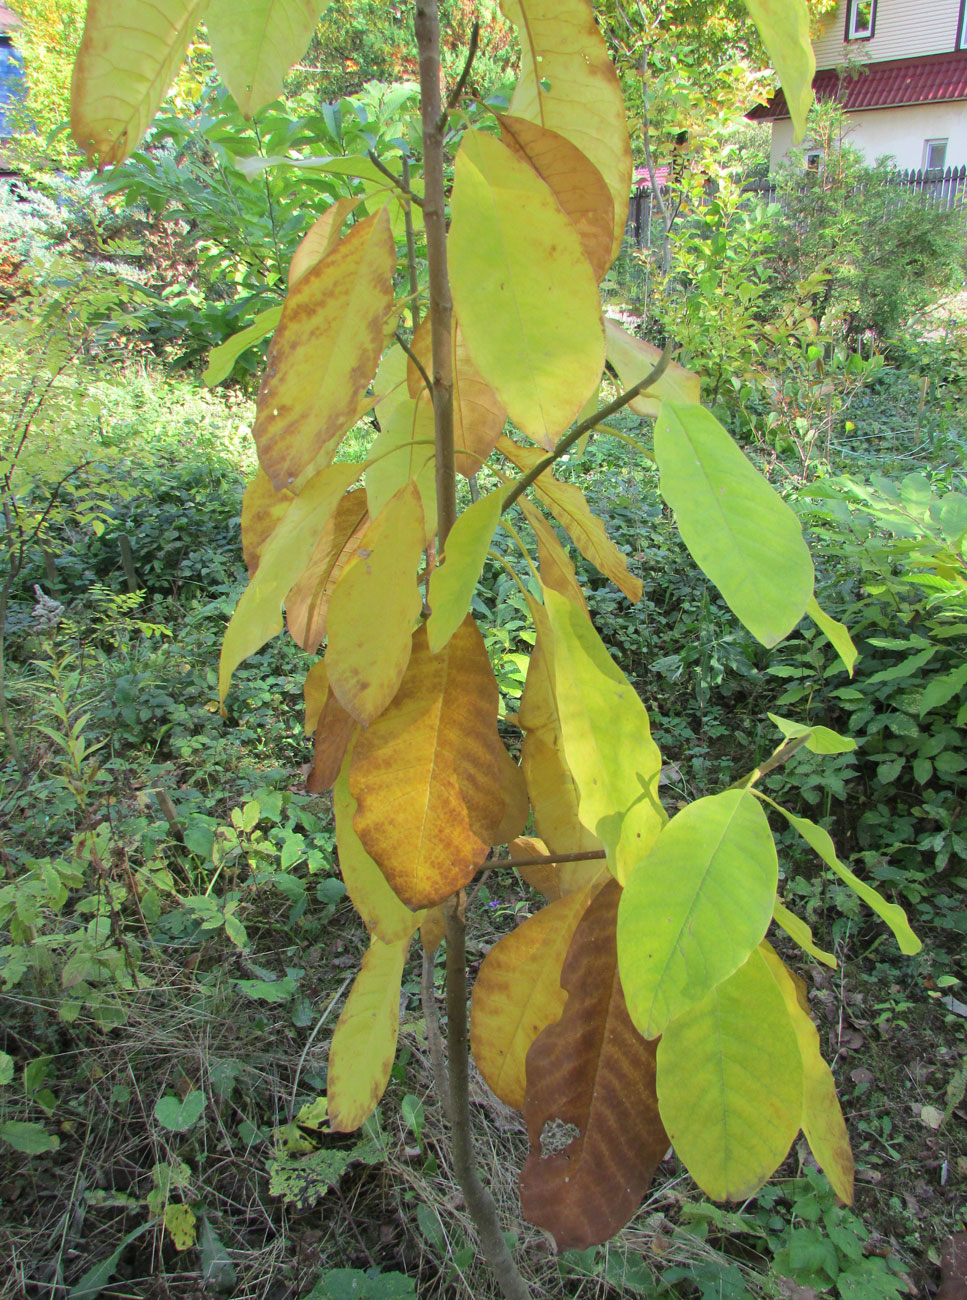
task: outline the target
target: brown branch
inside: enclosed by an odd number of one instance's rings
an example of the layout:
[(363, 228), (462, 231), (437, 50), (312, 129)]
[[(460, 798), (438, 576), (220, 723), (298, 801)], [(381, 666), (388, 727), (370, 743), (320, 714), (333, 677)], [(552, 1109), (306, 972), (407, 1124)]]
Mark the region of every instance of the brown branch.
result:
[(433, 390), (433, 384), (422, 363), (411, 347), (402, 336), (399, 331), (395, 331), (394, 338), (406, 355), (413, 363), (417, 369), (426, 387), (428, 393), (432, 396)]
[(534, 855), (526, 858), (501, 860), (493, 859), (488, 859), (484, 865), (487, 869), (502, 868), (514, 868), (604, 860), (606, 856), (606, 850), (588, 850), (590, 851), (559, 854)]
[(438, 123), (438, 127), (441, 131), (445, 129), (448, 115), (457, 105), (465, 87), (477, 52), (479, 37), (479, 22), (475, 21), (472, 27), (467, 57), (463, 69), (457, 82), (450, 94), (445, 108)]
[[(415, 234), (410, 203), (408, 200), (404, 207), (404, 219), (407, 255), (407, 264), (410, 289), (410, 307), (411, 323), (414, 335), (420, 324), (419, 293), (419, 284), (416, 261)], [(403, 182), (409, 192), (410, 189), (410, 168), (408, 156), (403, 155), (402, 162)], [(428, 382), (428, 391), (432, 391)]]

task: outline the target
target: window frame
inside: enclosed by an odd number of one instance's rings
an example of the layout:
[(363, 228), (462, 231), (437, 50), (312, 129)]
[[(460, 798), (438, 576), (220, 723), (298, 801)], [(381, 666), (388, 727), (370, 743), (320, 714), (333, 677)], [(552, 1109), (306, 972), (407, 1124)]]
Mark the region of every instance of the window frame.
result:
[(872, 40), (875, 34), (877, 11), (877, 0), (870, 0), (870, 17), (868, 30), (856, 31), (856, 21), (860, 0), (848, 0), (844, 41)]
[(958, 21), (958, 26), (955, 47), (957, 51), (967, 49), (967, 0), (961, 0)]
[[(947, 138), (929, 138), (924, 140), (923, 163), (922, 169), (925, 171), (932, 170), (938, 170), (943, 171), (946, 167), (946, 156), (950, 141), (948, 136)], [(929, 163), (929, 157), (932, 146), (942, 145), (944, 149), (944, 161), (937, 167), (931, 167)]]

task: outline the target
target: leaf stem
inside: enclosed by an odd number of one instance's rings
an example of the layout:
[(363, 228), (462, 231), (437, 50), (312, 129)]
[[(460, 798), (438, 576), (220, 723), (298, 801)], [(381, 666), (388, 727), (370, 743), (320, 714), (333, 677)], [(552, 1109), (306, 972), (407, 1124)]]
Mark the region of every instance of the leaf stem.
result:
[[(376, 169), (382, 174), (411, 202), (422, 208), (424, 203), (409, 187), (405, 179), (401, 181), (371, 148), (367, 153), (368, 158)], [(404, 178), (408, 169), (408, 160), (404, 159)]]

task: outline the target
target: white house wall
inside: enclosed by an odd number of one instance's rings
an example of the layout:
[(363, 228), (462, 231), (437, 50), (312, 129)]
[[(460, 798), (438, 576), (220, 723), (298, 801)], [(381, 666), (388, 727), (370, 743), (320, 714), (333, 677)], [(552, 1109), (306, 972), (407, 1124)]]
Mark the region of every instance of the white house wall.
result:
[(817, 69), (822, 70), (841, 66), (850, 58), (866, 61), (880, 61), (909, 58), (920, 55), (953, 52), (957, 47), (957, 28), (962, 0), (878, 0), (874, 37), (844, 43), (847, 3), (843, 0), (814, 44)]
[[(873, 110), (847, 114), (848, 128), (847, 142), (861, 150), (868, 161), (873, 162), (883, 155), (892, 156), (900, 169), (917, 169), (923, 166), (924, 142), (928, 139), (947, 139), (946, 165), (958, 167), (967, 163), (967, 103), (956, 103)], [(774, 122), (770, 163), (773, 170), (793, 146), (793, 123), (786, 119)]]

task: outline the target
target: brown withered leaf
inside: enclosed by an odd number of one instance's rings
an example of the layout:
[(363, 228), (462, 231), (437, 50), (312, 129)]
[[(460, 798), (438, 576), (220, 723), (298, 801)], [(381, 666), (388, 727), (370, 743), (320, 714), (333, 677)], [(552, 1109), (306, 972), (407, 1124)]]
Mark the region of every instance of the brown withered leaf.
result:
[[(560, 979), (569, 997), (560, 1020), (542, 1031), (529, 1050), (526, 1062), (527, 1090), (524, 1111), (531, 1147), (520, 1178), (523, 1216), (553, 1235), (558, 1249), (584, 1249), (607, 1240), (633, 1217), (669, 1143), (659, 1116), (655, 1082), (656, 1041), (645, 1041), (628, 1017), (617, 969), (615, 930), (621, 886), (610, 880), (589, 906), (575, 932)], [(541, 1139), (546, 1125), (555, 1120), (578, 1127), (579, 1135), (560, 1153), (541, 1157)]]
[(289, 632), (298, 645), (311, 654), (315, 652), (325, 637), (329, 598), (343, 568), (356, 551), (368, 523), (366, 491), (354, 488), (343, 497), (323, 529), (305, 569), (286, 597), (286, 619)]
[(290, 289), (279, 325), (270, 344), (253, 433), (261, 464), (276, 488), (291, 487), (312, 466), (330, 461), (343, 434), (355, 418), (361, 397), (375, 374), (383, 342), (383, 325), (393, 306), (392, 277), (397, 257), (387, 208), (358, 223), (323, 259), (308, 269)]
[(523, 771), (500, 742), (498, 755), (501, 777), (501, 790), (504, 801), (504, 815), (495, 833), (494, 844), (499, 845), (507, 844), (518, 836), (526, 826), (530, 813), (530, 807)]
[(483, 639), (472, 618), (467, 618), (440, 654), (431, 655), (424, 626), (414, 634), (410, 660), (394, 699), (358, 738), (350, 770), (350, 787), (358, 805), (353, 822), (358, 836), (399, 897), (412, 908), (436, 906), (469, 882), (489, 852), (505, 809), (497, 729), (498, 691)]
[(338, 777), (347, 751), (358, 725), (337, 700), (325, 677), (325, 660), (313, 666), (306, 680), (307, 722), (309, 718), (309, 702), (311, 696), (314, 719), (314, 751), (313, 764), (306, 781), (306, 788), (309, 793), (319, 793), (331, 789)]

